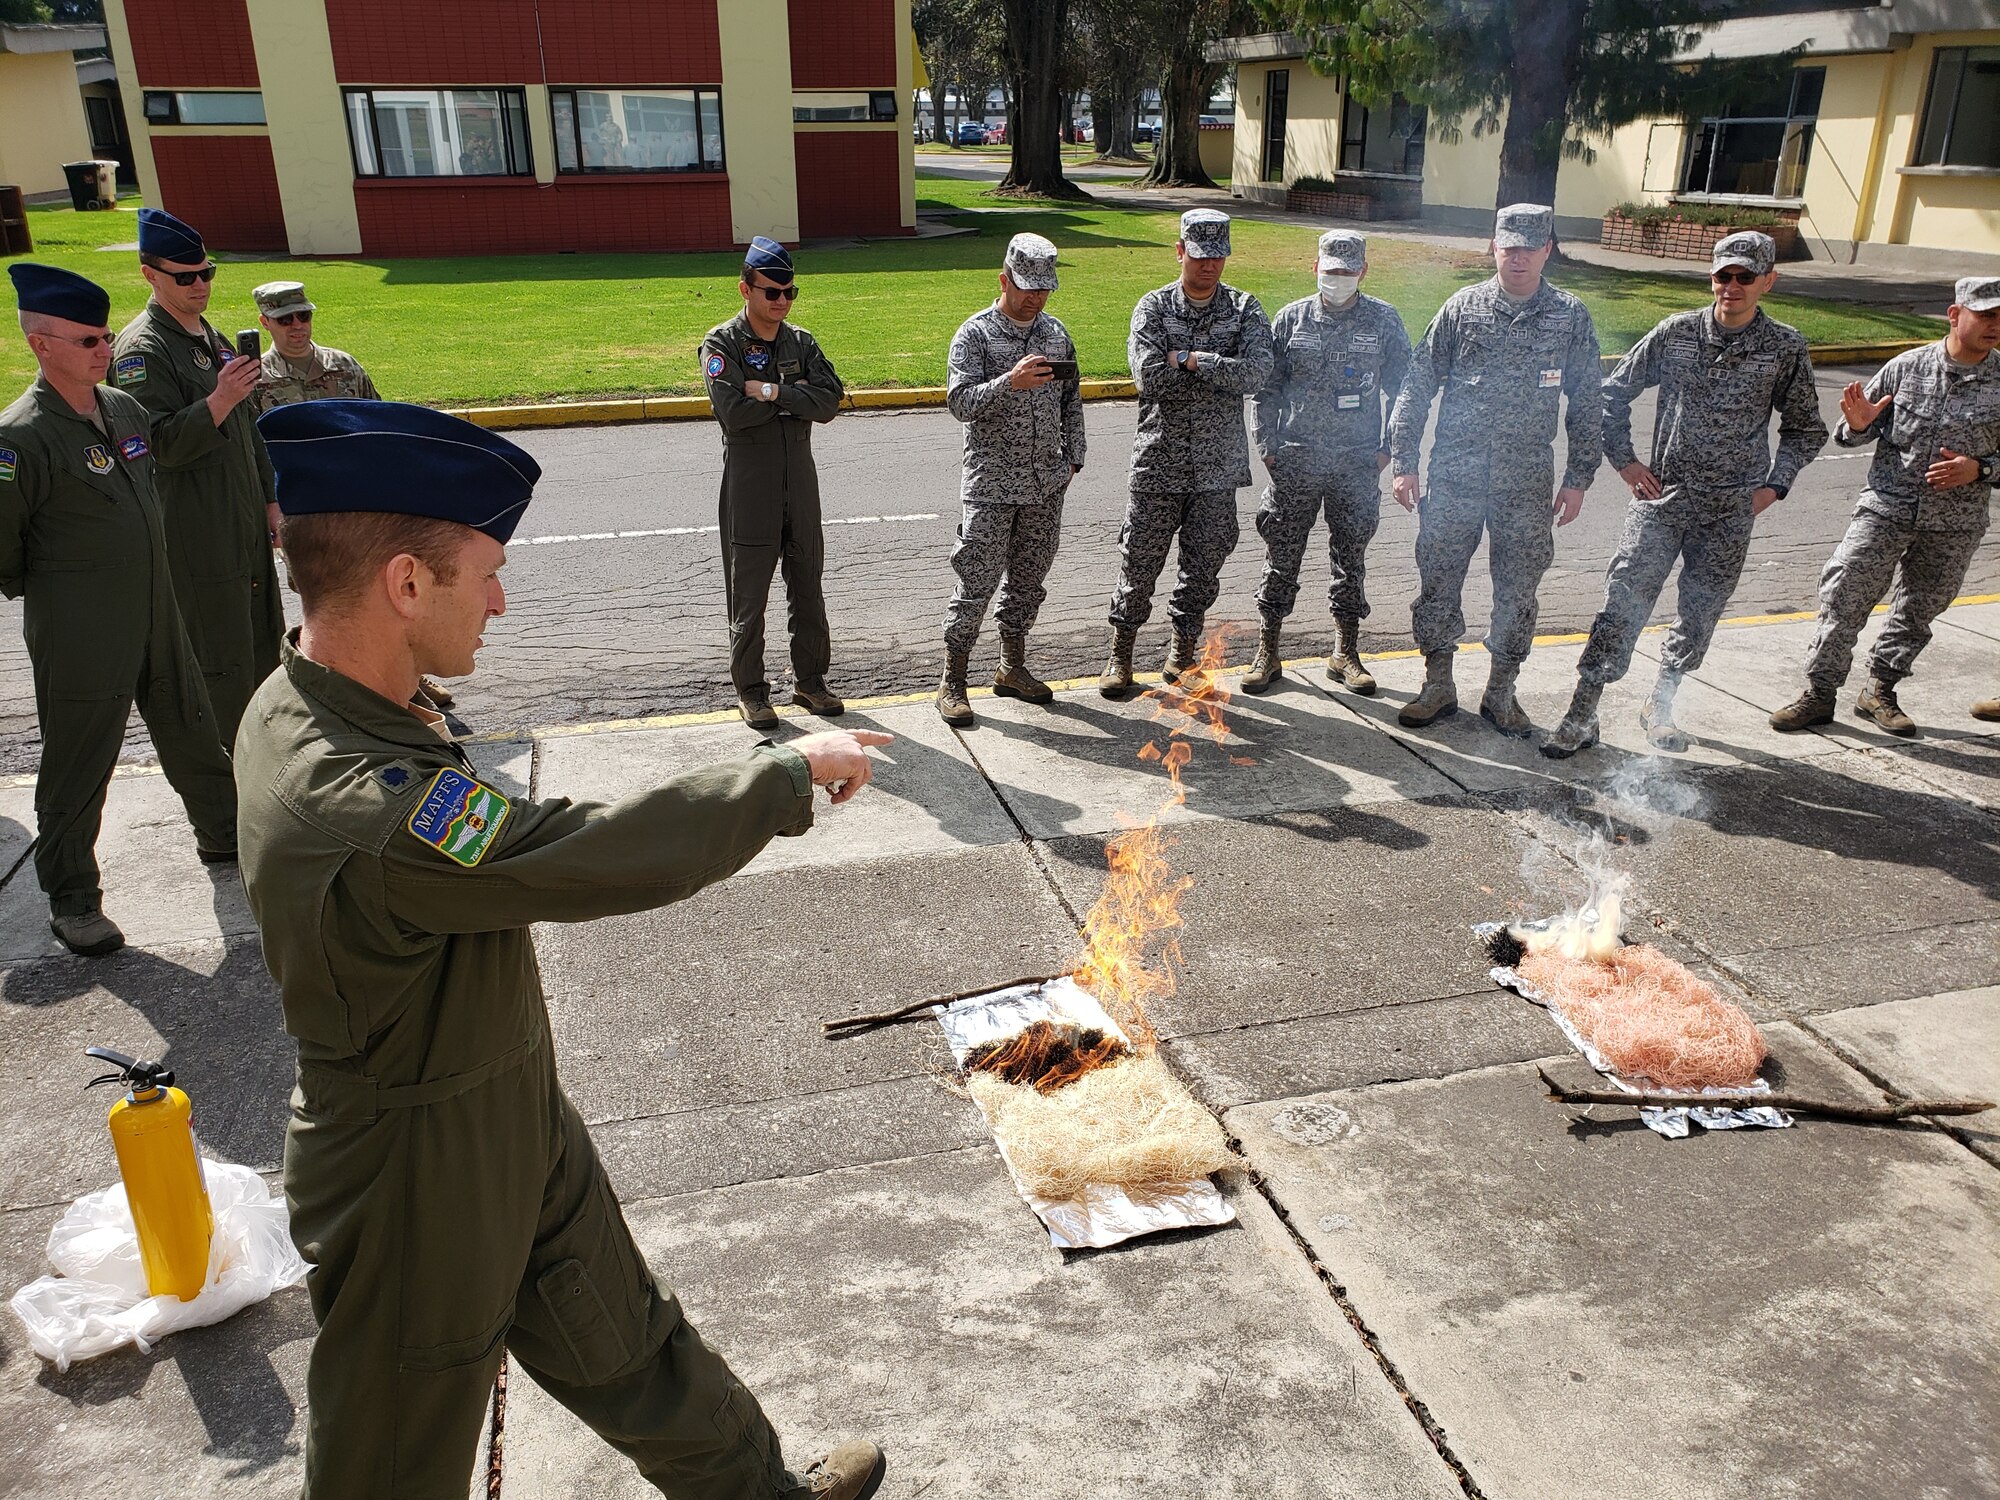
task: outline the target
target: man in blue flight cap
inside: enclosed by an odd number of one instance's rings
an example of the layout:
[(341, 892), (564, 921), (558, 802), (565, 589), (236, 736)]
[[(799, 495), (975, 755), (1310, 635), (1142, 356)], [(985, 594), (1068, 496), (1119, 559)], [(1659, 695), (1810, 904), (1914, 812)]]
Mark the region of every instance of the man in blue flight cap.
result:
[(94, 842), (132, 707), (137, 704), (169, 781), (184, 803), (205, 862), (235, 858), (235, 790), (201, 674), (182, 624), (170, 575), (146, 412), (135, 400), (101, 383), (112, 359), (108, 293), (75, 272), (20, 262), (9, 267), (23, 331), (40, 372), (28, 391), (0, 414), (0, 593), (21, 600), (43, 745), (36, 786), (36, 870), (56, 937), (75, 954), (97, 957), (123, 946), (123, 933), (104, 913)]
[(285, 1156), (286, 1194), (320, 1332), (308, 1365), (305, 1497), (465, 1494), (487, 1402), (503, 1353), (622, 1452), (664, 1493), (732, 1500), (861, 1500), (879, 1485), (884, 1459), (874, 1443), (853, 1439), (795, 1476), (761, 1407), (655, 1281), (623, 1219), (587, 1129), (560, 1084), (530, 926), (661, 907), (739, 869), (774, 836), (802, 834), (813, 824), (815, 784), (844, 802), (868, 782), (875, 732), (815, 734), (676, 777), (615, 803), (512, 797), (485, 783), (419, 693), (420, 674), (464, 676), (505, 599), (498, 572), (540, 468), (508, 440), (426, 407), (337, 399), (278, 407), (259, 420), (276, 467), (286, 565), (305, 620), (249, 706), (239, 739), (243, 878), (299, 1057)]
[(111, 374), (117, 389), (136, 398), (152, 415), (151, 443), (167, 531), (168, 556), (188, 633), (204, 672), (225, 749), (232, 744), (244, 707), (255, 688), (276, 666), (285, 621), (270, 540), (277, 523), (270, 465), (247, 402), (262, 372), (259, 360), (241, 358), (204, 318), (216, 269), (198, 232), (166, 212), (148, 208), (139, 210), (140, 262), (152, 298), (117, 337)]
[(778, 724), (764, 667), (765, 612), (773, 573), (783, 568), (795, 681), (792, 702), (819, 716), (838, 716), (845, 706), (825, 683), (832, 648), (823, 592), (824, 544), (818, 481), (811, 449), (811, 424), (831, 422), (845, 397), (842, 382), (810, 333), (787, 321), (799, 289), (792, 260), (782, 244), (758, 235), (747, 250), (738, 289), (745, 307), (734, 319), (709, 331), (701, 345), (702, 374), (723, 436), (724, 464), (719, 513), (729, 630), (731, 674), (744, 720), (764, 730)]

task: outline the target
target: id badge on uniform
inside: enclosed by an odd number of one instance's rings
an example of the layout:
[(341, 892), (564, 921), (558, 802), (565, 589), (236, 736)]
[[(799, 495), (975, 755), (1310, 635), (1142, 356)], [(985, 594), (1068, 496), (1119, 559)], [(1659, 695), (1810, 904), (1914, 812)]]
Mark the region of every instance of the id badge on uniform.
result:
[(1359, 410), (1363, 399), (1358, 393), (1340, 394), (1337, 399), (1337, 410)]
[(1550, 389), (1559, 388), (1562, 384), (1563, 373), (1561, 368), (1555, 369), (1545, 369), (1540, 372), (1539, 385), (1541, 389)]

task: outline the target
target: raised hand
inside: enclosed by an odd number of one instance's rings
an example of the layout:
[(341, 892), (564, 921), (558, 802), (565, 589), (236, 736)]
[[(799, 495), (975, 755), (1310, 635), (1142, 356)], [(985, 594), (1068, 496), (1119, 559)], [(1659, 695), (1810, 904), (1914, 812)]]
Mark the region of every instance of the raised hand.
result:
[(1851, 431), (1858, 433), (1873, 425), (1893, 399), (1893, 393), (1886, 393), (1878, 400), (1872, 402), (1866, 397), (1863, 384), (1855, 380), (1843, 390), (1841, 401), (1842, 416)]

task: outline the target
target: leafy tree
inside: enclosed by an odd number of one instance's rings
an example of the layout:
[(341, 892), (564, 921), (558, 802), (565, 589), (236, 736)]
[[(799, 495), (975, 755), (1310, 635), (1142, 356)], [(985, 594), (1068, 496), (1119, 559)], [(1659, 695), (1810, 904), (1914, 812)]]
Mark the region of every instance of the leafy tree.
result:
[(47, 0), (53, 21), (70, 24), (102, 24), (104, 20), (102, 0)]
[(998, 80), (1001, 32), (995, 0), (916, 0), (912, 8), (913, 29), (930, 78), (934, 137), (957, 144), (947, 124), (946, 93), (953, 90), (971, 119), (984, 119), (986, 98)]
[(1061, 135), (1064, 123), (1063, 65), (1072, 42), (1069, 23), (1070, 0), (999, 0), (1005, 24), (1004, 60), (1009, 88), (1010, 167), (998, 191), (1045, 197), (1088, 199), (1089, 195), (1064, 177), (1061, 156)]
[(45, 0), (0, 0), (0, 24), (45, 24), (53, 19), (51, 10)]
[(1078, 52), (1083, 78), (1091, 93), (1093, 130), (1099, 159), (1138, 160), (1133, 138), (1138, 104), (1143, 88), (1163, 75), (1164, 53), (1160, 36), (1144, 8), (1126, 0), (1076, 0)]
[(1682, 62), (1704, 28), (1745, 7), (1733, 0), (1254, 0), (1266, 21), (1302, 36), (1317, 72), (1346, 75), (1357, 98), (1374, 107), (1398, 92), (1429, 109), (1433, 125), (1449, 135), (1469, 116), (1475, 137), (1503, 128), (1496, 206), (1517, 202), (1553, 203), (1561, 158), (1588, 154), (1590, 140), (1636, 120), (1697, 112), (1735, 87), (1781, 72), (1790, 59)]
[(1246, 30), (1256, 23), (1256, 13), (1248, 0), (1131, 0), (1131, 8), (1145, 15), (1165, 53), (1161, 81), (1161, 129), (1152, 166), (1140, 181), (1142, 186), (1216, 186), (1200, 162), (1200, 115), (1230, 64), (1207, 59), (1209, 43)]

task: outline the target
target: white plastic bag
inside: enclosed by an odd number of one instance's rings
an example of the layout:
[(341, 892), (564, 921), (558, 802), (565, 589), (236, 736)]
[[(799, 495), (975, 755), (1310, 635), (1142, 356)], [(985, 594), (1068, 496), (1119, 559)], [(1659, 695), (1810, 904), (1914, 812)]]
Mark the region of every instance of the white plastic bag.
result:
[(26, 1329), (32, 1348), (63, 1372), (75, 1361), (100, 1355), (129, 1343), (144, 1352), (168, 1332), (216, 1323), (286, 1287), (302, 1283), (308, 1269), (290, 1241), (286, 1206), (250, 1168), (205, 1158), (202, 1164), (215, 1225), (205, 1286), (193, 1300), (149, 1295), (133, 1222), (122, 1182), (81, 1197), (66, 1210), (50, 1233), (47, 1256), (59, 1275), (42, 1277), (17, 1291), (9, 1304)]

